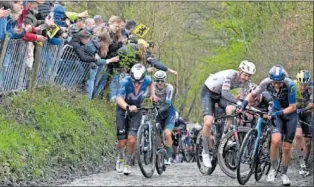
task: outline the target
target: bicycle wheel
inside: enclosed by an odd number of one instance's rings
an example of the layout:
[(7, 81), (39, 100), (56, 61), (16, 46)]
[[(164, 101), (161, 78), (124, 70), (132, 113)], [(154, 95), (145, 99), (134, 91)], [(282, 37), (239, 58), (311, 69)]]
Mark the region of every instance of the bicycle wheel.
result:
[(138, 131), (137, 138), (137, 154), (138, 164), (143, 175), (147, 178), (148, 178), (152, 177), (155, 169), (156, 157), (156, 149), (155, 140), (154, 136), (152, 132), (152, 128), (150, 127), (146, 124), (142, 124), (139, 129)]
[[(236, 178), (236, 168), (238, 153), (237, 143), (235, 142), (234, 131), (229, 131), (221, 140), (218, 149), (217, 158), (218, 156), (218, 163), (222, 171), (228, 176), (232, 178)], [(238, 128), (238, 136), (240, 143), (239, 147), (240, 147), (247, 132), (248, 132), (252, 129), (250, 127), (240, 126)]]
[(271, 141), (270, 132), (267, 132), (267, 134), (265, 138), (261, 140), (258, 152), (258, 156), (256, 157), (255, 172), (254, 176), (256, 181), (259, 181), (264, 173), (267, 175), (270, 169), (270, 161), (269, 157), (270, 157), (269, 153), (270, 149), (270, 145)]
[(195, 154), (196, 161), (199, 171), (204, 175), (211, 175), (215, 169), (215, 168), (217, 164), (217, 158), (215, 155), (215, 157), (212, 161), (212, 167), (210, 168), (205, 167), (203, 163), (202, 156), (203, 147), (202, 140), (202, 135), (199, 133), (197, 137), (196, 143)]
[(167, 152), (163, 149), (161, 149), (157, 151), (156, 154), (156, 170), (159, 175), (163, 175), (162, 174), (165, 170), (166, 169), (164, 161), (166, 153)]
[(279, 151), (278, 160), (277, 164), (279, 164), (277, 166), (276, 173), (275, 177), (277, 178), (279, 173), (281, 173), (281, 169), (282, 163), (281, 165), (282, 159), (282, 148), (283, 144), (284, 136), (282, 136), (281, 145), (279, 147)]
[[(239, 154), (239, 158), (237, 164), (236, 175), (237, 173), (237, 179), (240, 185), (245, 185), (250, 178), (254, 167), (255, 158), (256, 156), (254, 152), (255, 151), (254, 147), (256, 143), (256, 141), (260, 141), (257, 138), (257, 130), (255, 129), (251, 129), (246, 135), (244, 139), (240, 148)], [(240, 169), (244, 169), (244, 173), (242, 170)], [(242, 164), (246, 164), (247, 165), (242, 165)]]

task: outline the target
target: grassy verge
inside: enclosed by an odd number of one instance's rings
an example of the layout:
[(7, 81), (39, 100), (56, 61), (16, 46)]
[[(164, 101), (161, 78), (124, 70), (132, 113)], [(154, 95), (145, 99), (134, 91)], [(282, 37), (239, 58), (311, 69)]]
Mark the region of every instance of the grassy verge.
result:
[(69, 91), (60, 91), (60, 89), (47, 87), (40, 89), (33, 93), (25, 92), (21, 92), (17, 96), (1, 98), (0, 113), (0, 185), (33, 185), (28, 181), (53, 181), (65, 175), (78, 171), (91, 170), (101, 165), (105, 164), (112, 158), (113, 154), (115, 139), (115, 131), (113, 106), (103, 100), (90, 100), (86, 97)]

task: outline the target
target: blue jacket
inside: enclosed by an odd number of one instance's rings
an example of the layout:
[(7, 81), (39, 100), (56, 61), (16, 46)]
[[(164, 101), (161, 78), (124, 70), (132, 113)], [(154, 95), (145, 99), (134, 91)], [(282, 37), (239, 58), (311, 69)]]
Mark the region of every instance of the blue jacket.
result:
[(0, 18), (0, 40), (4, 40), (4, 37), (6, 32), (7, 18), (7, 17), (3, 18)]

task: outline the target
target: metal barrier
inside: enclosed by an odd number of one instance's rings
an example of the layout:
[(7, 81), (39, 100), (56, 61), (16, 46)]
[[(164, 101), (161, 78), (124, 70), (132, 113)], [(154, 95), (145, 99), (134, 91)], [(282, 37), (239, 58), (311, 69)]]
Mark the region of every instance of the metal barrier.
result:
[[(28, 81), (29, 81), (31, 69), (27, 66), (26, 61), (28, 45), (28, 43), (22, 40), (9, 40), (8, 44), (6, 48), (6, 52), (4, 58), (2, 66), (2, 70), (0, 76), (0, 93), (14, 92), (15, 91), (25, 90), (27, 86)], [(4, 47), (3, 50), (5, 50)]]
[(56, 73), (56, 75), (54, 79), (54, 84), (57, 84), (65, 88), (69, 88), (74, 89), (80, 86), (89, 73), (90, 66), (93, 64), (91, 63), (82, 62), (73, 49), (73, 47), (69, 45), (65, 45), (63, 49), (63, 52), (59, 61), (58, 62), (58, 69)]
[(52, 45), (46, 42), (41, 49), (40, 59), (35, 59), (34, 63), (39, 65), (38, 74), (31, 78), (38, 80), (30, 80), (32, 68), (28, 67), (26, 62), (28, 50), (28, 42), (21, 40), (10, 39), (7, 46), (6, 45), (3, 61), (0, 77), (0, 93), (5, 93), (24, 90), (27, 89), (29, 82), (35, 81), (35, 86), (38, 87), (48, 84), (60, 85), (62, 87), (68, 89), (75, 89), (82, 86), (85, 80), (87, 80), (91, 66), (97, 66), (93, 63), (82, 62), (73, 49), (73, 47), (68, 45)]
[(61, 56), (63, 52), (63, 44), (61, 45), (52, 45), (48, 43), (45, 43), (42, 48), (41, 56), (40, 61), (40, 67), (37, 78), (37, 87), (39, 87), (48, 84), (53, 84), (59, 68), (60, 60)]

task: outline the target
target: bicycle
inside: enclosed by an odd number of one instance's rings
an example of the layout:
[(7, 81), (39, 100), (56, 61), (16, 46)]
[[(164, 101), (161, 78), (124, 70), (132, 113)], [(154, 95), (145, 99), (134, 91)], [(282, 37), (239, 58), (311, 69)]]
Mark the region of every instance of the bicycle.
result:
[(232, 117), (236, 115), (228, 115), (217, 118), (216, 117), (212, 126), (212, 131), (211, 131), (213, 139), (213, 145), (214, 145), (212, 149), (209, 149), (210, 153), (209, 153), (212, 157), (213, 158), (211, 162), (212, 166), (211, 168), (208, 168), (204, 166), (202, 158), (203, 145), (202, 142), (202, 137), (201, 133), (198, 133), (196, 140), (195, 151), (195, 156), (197, 165), (200, 172), (204, 175), (211, 175), (214, 171), (216, 167), (217, 163), (217, 151), (221, 136), (223, 131), (224, 123), (222, 123), (223, 120), (228, 117)]
[[(161, 125), (156, 124), (156, 119), (158, 114), (159, 113), (154, 103), (152, 107), (143, 107), (139, 109), (142, 113), (141, 125), (140, 126), (137, 135), (137, 156), (138, 164), (143, 175), (147, 178), (152, 177), (156, 168), (158, 174), (161, 175), (165, 170), (165, 166), (164, 159), (166, 154), (166, 150), (164, 149), (162, 141), (159, 144), (159, 140), (162, 140), (161, 136), (161, 130), (157, 127)], [(151, 165), (147, 172), (145, 165)], [(141, 159), (143, 153), (143, 162)]]
[[(252, 107), (245, 110), (253, 115), (258, 114), (258, 118), (256, 128), (252, 129), (245, 135), (244, 139), (240, 148), (236, 171), (238, 183), (244, 186), (250, 178), (253, 173), (255, 173), (255, 177), (256, 181), (259, 181), (263, 174), (267, 166), (268, 166), (267, 172), (270, 168), (269, 151), (270, 150), (271, 136), (270, 130), (271, 128), (271, 124), (269, 120), (264, 121), (263, 115), (268, 113)], [(242, 167), (242, 163), (249, 165), (249, 171), (241, 172)], [(244, 177), (241, 176), (244, 173)]]
[[(255, 121), (255, 117), (254, 116), (252, 120), (247, 119), (245, 111), (239, 113), (239, 112), (235, 113), (235, 110), (231, 116), (228, 116), (233, 118), (231, 128), (222, 138), (218, 147), (218, 163), (221, 169), (225, 174), (231, 178), (236, 178), (236, 172), (238, 156), (238, 151), (239, 151), (245, 135), (250, 129), (254, 128)], [(240, 119), (244, 120), (242, 125), (238, 124)], [(228, 142), (231, 141), (231, 143)]]

